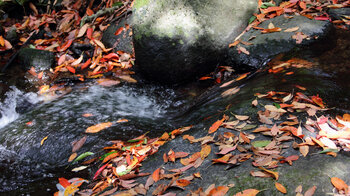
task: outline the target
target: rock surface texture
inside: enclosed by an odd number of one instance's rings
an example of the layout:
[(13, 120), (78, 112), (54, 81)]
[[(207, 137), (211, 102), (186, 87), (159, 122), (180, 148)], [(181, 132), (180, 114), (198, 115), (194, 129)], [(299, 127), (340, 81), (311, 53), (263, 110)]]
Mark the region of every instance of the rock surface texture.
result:
[(228, 50), (228, 44), (232, 42), (235, 37), (240, 34), (246, 26), (249, 19), (257, 9), (257, 0), (251, 0), (242, 1), (236, 0), (224, 0), (220, 1), (200, 0), (187, 1), (183, 0), (174, 1), (168, 0), (151, 1), (149, 0), (137, 0), (134, 5), (133, 18), (133, 35), (136, 59), (136, 68), (144, 75), (150, 79), (165, 83), (180, 83), (194, 78), (195, 76), (212, 71), (222, 57)]
[[(270, 23), (271, 24), (282, 29), (280, 32), (276, 32), (264, 34), (261, 33), (261, 30), (251, 29), (241, 37), (241, 40), (247, 42), (251, 43), (251, 45), (240, 45), (249, 51), (249, 55), (238, 51), (236, 47), (232, 47), (228, 55), (227, 64), (232, 65), (235, 70), (242, 71), (247, 71), (262, 67), (264, 62), (281, 53), (285, 53), (300, 49), (310, 47), (311, 47), (315, 50), (321, 49), (316, 44), (326, 40), (329, 35), (331, 34), (333, 27), (329, 21), (323, 21), (311, 20), (303, 16), (295, 16), (291, 18), (287, 18), (284, 16), (280, 16), (261, 23), (259, 27), (267, 29)], [(293, 36), (301, 32), (305, 35), (299, 45)], [(299, 28), (292, 32), (285, 32), (285, 30), (294, 28)]]
[(33, 66), (37, 71), (41, 71), (50, 69), (55, 63), (55, 58), (54, 53), (53, 53), (49, 51), (35, 49), (29, 48), (24, 48), (19, 51), (18, 56), (20, 63), (25, 70), (29, 70)]

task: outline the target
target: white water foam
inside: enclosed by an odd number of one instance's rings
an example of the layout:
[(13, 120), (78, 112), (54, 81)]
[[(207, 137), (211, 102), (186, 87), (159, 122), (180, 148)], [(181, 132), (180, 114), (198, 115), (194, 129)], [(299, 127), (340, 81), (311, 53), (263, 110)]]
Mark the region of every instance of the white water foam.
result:
[(24, 100), (30, 103), (31, 104), (35, 104), (40, 101), (37, 94), (32, 92), (26, 93), (24, 93), (16, 88), (17, 87), (11, 87), (11, 90), (6, 93), (6, 97), (3, 102), (4, 103), (0, 103), (0, 111), (1, 115), (0, 122), (0, 129), (4, 127), (18, 118), (20, 114), (16, 112), (16, 108), (20, 102), (24, 103), (23, 102)]

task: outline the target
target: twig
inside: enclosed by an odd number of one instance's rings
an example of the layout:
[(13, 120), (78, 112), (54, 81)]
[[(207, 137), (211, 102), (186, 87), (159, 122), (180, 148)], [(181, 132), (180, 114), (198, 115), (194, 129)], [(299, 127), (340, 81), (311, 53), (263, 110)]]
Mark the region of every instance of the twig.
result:
[(121, 7), (115, 6), (110, 8), (105, 8), (101, 10), (100, 9), (97, 13), (90, 16), (86, 16), (82, 18), (80, 25), (81, 28), (85, 23), (92, 21), (95, 21), (96, 19), (97, 18), (107, 14), (111, 14), (116, 10), (120, 8)]

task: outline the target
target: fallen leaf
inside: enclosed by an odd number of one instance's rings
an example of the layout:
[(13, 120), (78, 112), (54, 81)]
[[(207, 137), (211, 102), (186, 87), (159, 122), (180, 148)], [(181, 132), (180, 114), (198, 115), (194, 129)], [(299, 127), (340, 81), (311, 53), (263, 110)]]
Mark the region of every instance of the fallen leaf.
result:
[(281, 184), (277, 182), (275, 182), (275, 186), (277, 190), (284, 194), (288, 193), (287, 192), (286, 188)]
[(289, 28), (283, 31), (286, 32), (294, 32), (300, 29), (299, 28), (298, 26), (290, 28)]
[(348, 190), (348, 185), (341, 179), (336, 177), (332, 177), (331, 180), (331, 182), (335, 188), (337, 188), (338, 191), (341, 191), (342, 190), (346, 192), (347, 194)]
[(68, 160), (68, 162), (72, 162), (77, 156), (77, 152), (76, 154), (75, 152), (71, 154)]
[(47, 136), (43, 138), (40, 143), (41, 145), (41, 147), (44, 143), (46, 139), (47, 141), (48, 136)]
[(77, 38), (82, 37), (86, 32), (89, 26), (89, 24), (84, 24), (86, 25), (83, 25), (80, 29), (78, 33)]
[(210, 154), (211, 150), (211, 146), (209, 145), (206, 145), (202, 146), (202, 148), (200, 152), (201, 158), (203, 160)]
[(249, 116), (241, 115), (235, 115), (235, 119), (236, 118), (239, 120), (244, 121), (249, 119)]
[(300, 152), (305, 158), (308, 153), (309, 151), (309, 146), (305, 145), (304, 146), (300, 146), (299, 149)]
[(229, 89), (222, 93), (221, 96), (224, 97), (235, 94), (240, 91), (240, 88), (239, 87), (235, 87), (230, 89)]
[(228, 192), (229, 188), (226, 186), (220, 186), (216, 187), (210, 190), (209, 194), (207, 195), (210, 196), (223, 196)]
[(213, 124), (212, 125), (209, 129), (209, 134), (216, 132), (219, 127), (221, 126), (225, 119), (225, 117), (224, 115), (222, 119), (217, 121)]
[(85, 113), (81, 116), (86, 117), (90, 117), (94, 115), (90, 113), (89, 113)]
[(79, 150), (83, 145), (86, 141), (87, 137), (88, 136), (85, 136), (79, 140), (72, 143), (73, 147), (72, 146), (72, 151), (73, 153)]
[(70, 171), (77, 172), (83, 170), (89, 167), (87, 166), (82, 166), (74, 168)]
[(304, 196), (311, 196), (315, 193), (316, 187), (317, 186), (314, 186), (310, 188), (304, 193)]
[(247, 189), (243, 191), (235, 194), (234, 196), (255, 196), (261, 191), (254, 189)]
[(176, 180), (176, 185), (181, 186), (179, 187), (184, 187), (189, 185), (191, 182), (189, 180), (183, 179), (178, 179), (180, 180)]
[(256, 107), (258, 104), (258, 103), (257, 99), (256, 99), (252, 101), (252, 105)]
[(257, 167), (260, 169), (268, 173), (273, 175), (276, 180), (278, 180), (279, 176), (278, 172), (273, 172), (275, 171), (268, 170), (262, 167)]
[(268, 29), (263, 29), (261, 32), (261, 33), (266, 34), (267, 33), (280, 32), (282, 29), (278, 27), (274, 27), (276, 28)]
[(155, 183), (156, 182), (160, 179), (160, 168), (157, 169), (153, 172), (152, 177)]
[(113, 125), (113, 123), (109, 122), (104, 122), (106, 123), (102, 123), (91, 126), (87, 128), (85, 132), (88, 133), (96, 133)]
[(117, 29), (115, 33), (113, 34), (117, 36), (120, 34), (121, 34), (121, 32), (126, 28), (122, 27), (119, 27), (121, 28)]
[(237, 46), (237, 50), (240, 54), (241, 52), (247, 55), (250, 55), (250, 52), (245, 48), (239, 45)]
[(120, 79), (126, 81), (130, 83), (137, 83), (137, 80), (136, 80), (131, 77), (127, 75), (122, 75), (124, 76), (119, 76)]

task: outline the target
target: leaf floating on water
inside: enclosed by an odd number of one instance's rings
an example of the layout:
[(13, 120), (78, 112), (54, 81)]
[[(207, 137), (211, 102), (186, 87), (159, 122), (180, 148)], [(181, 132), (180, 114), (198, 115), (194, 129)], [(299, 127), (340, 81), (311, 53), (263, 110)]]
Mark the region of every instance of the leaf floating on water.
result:
[(235, 194), (234, 196), (255, 196), (261, 191), (254, 189), (247, 189), (243, 191)]
[(221, 96), (224, 97), (235, 94), (240, 91), (240, 88), (239, 87), (235, 87), (230, 89), (229, 89), (222, 93)]
[(43, 138), (40, 143), (41, 145), (41, 147), (44, 143), (46, 139), (47, 141), (48, 136), (47, 136)]
[(91, 126), (87, 128), (85, 132), (88, 133), (96, 133), (113, 125), (113, 123), (109, 122), (104, 122), (106, 123), (102, 123)]
[(288, 193), (287, 192), (286, 188), (281, 184), (277, 182), (275, 182), (275, 186), (277, 190), (284, 194)]

